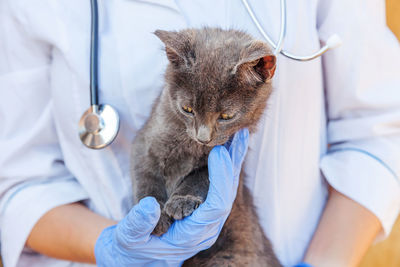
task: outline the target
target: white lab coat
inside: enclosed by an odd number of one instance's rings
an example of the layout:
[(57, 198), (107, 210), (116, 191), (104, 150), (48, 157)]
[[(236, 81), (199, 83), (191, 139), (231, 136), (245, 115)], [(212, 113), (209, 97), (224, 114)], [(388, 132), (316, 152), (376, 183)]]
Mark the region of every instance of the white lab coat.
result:
[[(121, 120), (120, 133), (111, 147), (101, 150), (91, 150), (84, 147), (78, 137), (77, 124), (82, 114), (89, 106), (89, 65), (90, 7), (89, 0), (0, 0), (0, 213), (1, 251), (5, 267), (24, 266), (84, 266), (77, 263), (55, 260), (35, 253), (23, 247), (29, 232), (40, 217), (52, 208), (62, 204), (83, 201), (95, 212), (114, 219), (121, 219), (132, 206), (132, 194), (129, 173), (129, 153), (131, 141), (148, 117), (154, 100), (162, 88), (164, 70), (167, 63), (162, 43), (151, 33), (157, 29), (176, 30), (188, 27), (215, 26), (245, 30), (258, 38), (262, 38), (239, 0), (199, 0), (193, 1), (175, 0), (100, 0), (100, 102), (110, 104), (118, 110)], [(253, 194), (261, 223), (282, 263), (287, 267), (300, 261), (316, 227), (327, 197), (327, 183), (373, 212), (383, 225), (382, 237), (388, 233), (399, 212), (400, 199), (400, 50), (398, 42), (385, 25), (384, 0), (335, 0), (288, 1), (287, 34), (284, 49), (302, 55), (315, 51), (333, 33), (340, 34), (344, 45), (311, 62), (301, 63), (279, 56), (277, 72), (274, 81), (275, 89), (257, 133), (252, 136), (245, 166), (246, 182)], [(265, 30), (276, 40), (279, 33), (279, 1), (249, 1)]]

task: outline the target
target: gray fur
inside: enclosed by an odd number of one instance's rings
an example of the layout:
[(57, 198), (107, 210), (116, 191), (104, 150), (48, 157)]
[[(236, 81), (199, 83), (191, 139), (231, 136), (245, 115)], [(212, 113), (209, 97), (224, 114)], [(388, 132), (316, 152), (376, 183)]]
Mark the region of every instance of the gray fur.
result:
[[(165, 233), (174, 220), (179, 220), (191, 214), (206, 198), (209, 185), (207, 163), (209, 151), (216, 145), (224, 144), (239, 129), (247, 127), (252, 133), (266, 106), (266, 102), (272, 90), (270, 80), (275, 70), (275, 58), (266, 44), (240, 31), (206, 28), (202, 29), (189, 29), (178, 32), (156, 31), (155, 34), (164, 42), (167, 56), (170, 62), (165, 73), (165, 87), (155, 104), (149, 120), (138, 133), (132, 145), (132, 178), (136, 202), (147, 196), (154, 196), (160, 204), (162, 210), (160, 221), (152, 233), (159, 235)], [(280, 266), (267, 239), (258, 223), (257, 217), (253, 209), (252, 199), (241, 181), (239, 190), (231, 213), (215, 245), (185, 262), (185, 266)], [(221, 120), (221, 113), (232, 115), (232, 120)], [(185, 111), (183, 106), (193, 108), (193, 114)]]

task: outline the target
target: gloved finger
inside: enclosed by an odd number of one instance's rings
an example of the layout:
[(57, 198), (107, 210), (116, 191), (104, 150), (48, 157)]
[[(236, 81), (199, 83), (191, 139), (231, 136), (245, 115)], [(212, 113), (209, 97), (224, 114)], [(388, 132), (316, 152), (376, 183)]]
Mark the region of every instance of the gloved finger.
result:
[(210, 247), (214, 244), (217, 239), (218, 235), (221, 230), (224, 223), (227, 217), (227, 215), (220, 217), (214, 218), (214, 221), (202, 221), (193, 218), (193, 214), (181, 220), (175, 221), (166, 233), (160, 237), (161, 242), (166, 242), (176, 248), (179, 248), (187, 252), (194, 251), (193, 255), (199, 251), (206, 249)]
[[(205, 202), (189, 216), (182, 220), (175, 221), (167, 233), (161, 236), (161, 240), (167, 241), (175, 246), (188, 249), (192, 247), (197, 249), (196, 251), (210, 247), (216, 240), (231, 209), (237, 191), (240, 168), (247, 151), (248, 143), (248, 130), (244, 129), (235, 134), (234, 138), (228, 143), (223, 146), (216, 146), (210, 153), (208, 160), (209, 177), (210, 181), (209, 191)], [(233, 174), (233, 170), (232, 160), (234, 160), (239, 170), (235, 178)]]
[(237, 189), (237, 183), (234, 183), (232, 162), (228, 152), (224, 146), (216, 146), (211, 150), (208, 160), (209, 178), (210, 182), (208, 194), (206, 200), (191, 215), (179, 221), (175, 221), (167, 233), (160, 237), (161, 239), (169, 242), (175, 246), (188, 249), (196, 248), (197, 251), (210, 247), (216, 240), (229, 213), (232, 206)]
[(229, 153), (232, 160), (234, 171), (235, 176), (238, 176), (240, 173), (241, 167), (246, 154), (248, 149), (249, 137), (249, 132), (247, 128), (243, 129), (242, 129), (235, 134), (233, 139), (229, 148)]
[(159, 204), (154, 197), (146, 197), (141, 199), (139, 203), (135, 205), (124, 219), (117, 225), (116, 234), (116, 238), (119, 243), (126, 246), (131, 246), (138, 242), (148, 241), (151, 233), (154, 229), (160, 217), (160, 208)]
[(206, 201), (190, 216), (181, 221), (175, 222), (176, 226), (180, 228), (180, 230), (185, 229), (188, 234), (186, 237), (185, 242), (177, 241), (181, 246), (191, 244), (204, 249), (208, 248), (215, 242), (230, 211), (236, 195), (241, 167), (248, 148), (248, 144), (249, 134), (248, 129), (242, 129), (234, 135), (233, 139), (229, 143), (224, 146), (216, 146), (210, 153), (208, 161), (209, 176), (210, 182), (209, 190)]
[(193, 220), (197, 220), (200, 222), (214, 221), (224, 215), (228, 214), (232, 206), (237, 188), (237, 183), (235, 187), (233, 175), (233, 168), (231, 159), (228, 152), (224, 146), (215, 146), (209, 154), (208, 163), (209, 177), (210, 183), (207, 197), (205, 201), (193, 214)]

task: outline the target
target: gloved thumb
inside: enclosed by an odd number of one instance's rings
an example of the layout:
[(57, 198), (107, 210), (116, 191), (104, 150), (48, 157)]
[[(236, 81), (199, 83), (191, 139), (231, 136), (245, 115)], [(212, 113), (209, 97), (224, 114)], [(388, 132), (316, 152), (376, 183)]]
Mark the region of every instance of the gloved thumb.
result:
[(160, 208), (159, 204), (154, 197), (146, 197), (141, 199), (139, 203), (134, 206), (128, 214), (117, 226), (116, 233), (116, 237), (118, 241), (123, 245), (129, 246), (133, 245), (138, 242), (146, 241), (155, 227), (160, 217)]
[(242, 164), (246, 155), (248, 149), (249, 137), (249, 133), (248, 129), (244, 128), (246, 129), (242, 129), (236, 133), (234, 137), (228, 150), (229, 150), (230, 157), (231, 157), (234, 170), (234, 173), (235, 177), (238, 177), (240, 173)]
[(216, 220), (229, 214), (237, 188), (237, 183), (234, 182), (232, 161), (228, 152), (224, 146), (215, 146), (209, 154), (208, 163), (209, 178), (210, 182), (209, 189), (207, 197), (205, 201), (191, 216), (193, 220), (202, 223)]

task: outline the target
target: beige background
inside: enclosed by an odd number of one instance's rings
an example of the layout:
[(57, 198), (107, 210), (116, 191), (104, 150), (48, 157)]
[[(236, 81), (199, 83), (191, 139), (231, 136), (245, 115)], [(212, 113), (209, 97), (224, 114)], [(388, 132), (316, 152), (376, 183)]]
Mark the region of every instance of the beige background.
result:
[(392, 30), (397, 36), (400, 41), (400, 0), (387, 0), (386, 3), (387, 3), (386, 7), (387, 13), (387, 21), (389, 26)]

